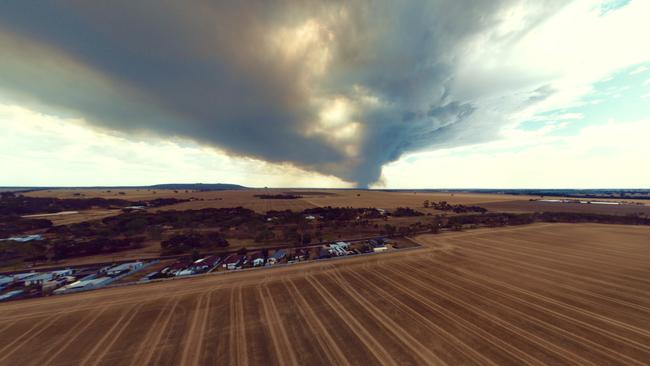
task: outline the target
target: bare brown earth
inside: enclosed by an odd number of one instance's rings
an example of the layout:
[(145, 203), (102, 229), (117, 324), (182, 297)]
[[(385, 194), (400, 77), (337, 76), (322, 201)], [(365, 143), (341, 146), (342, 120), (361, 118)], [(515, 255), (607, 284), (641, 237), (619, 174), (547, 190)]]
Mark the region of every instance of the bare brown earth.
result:
[(102, 290), (86, 293), (0, 304), (0, 365), (127, 364), (271, 364), (343, 364), (538, 365), (549, 364), (602, 365), (647, 365), (650, 355), (650, 227), (598, 225), (541, 224), (521, 227), (418, 236), (424, 248), (393, 253), (258, 270)]

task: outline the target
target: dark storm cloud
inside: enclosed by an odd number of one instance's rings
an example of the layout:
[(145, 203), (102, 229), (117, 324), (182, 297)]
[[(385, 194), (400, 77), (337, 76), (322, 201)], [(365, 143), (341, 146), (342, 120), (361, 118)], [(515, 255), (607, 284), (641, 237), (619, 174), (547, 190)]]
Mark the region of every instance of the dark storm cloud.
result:
[[(64, 6), (43, 2), (13, 2), (0, 4), (0, 32), (11, 47), (0, 58), (0, 88), (24, 99), (79, 114), (98, 126), (115, 130), (147, 132), (165, 136), (182, 136), (238, 154), (275, 162), (289, 162), (364, 185), (377, 181), (383, 164), (397, 159), (406, 152), (467, 139), (455, 125), (470, 129), (475, 109), (471, 101), (453, 100), (447, 88), (453, 76), (457, 47), (469, 38), (494, 25), (500, 10), (519, 1), (421, 1), (399, 4), (394, 1), (370, 1), (320, 2), (286, 1), (210, 2), (133, 2), (115, 3), (79, 2)], [(326, 135), (307, 133), (320, 115), (312, 100), (346, 96), (355, 104), (358, 86), (380, 101), (378, 106), (359, 110), (354, 117), (362, 125), (357, 156), (350, 156)], [(285, 58), (269, 41), (273, 31), (298, 27), (311, 19), (320, 24), (315, 45), (303, 57)], [(57, 53), (89, 70), (88, 78), (66, 67), (57, 67), (36, 59), (24, 60), (33, 67), (24, 66), (20, 57), (48, 57)], [(308, 54), (327, 47), (327, 65), (323, 75), (308, 77), (314, 62)], [(30, 45), (43, 50), (31, 53), (23, 48)]]

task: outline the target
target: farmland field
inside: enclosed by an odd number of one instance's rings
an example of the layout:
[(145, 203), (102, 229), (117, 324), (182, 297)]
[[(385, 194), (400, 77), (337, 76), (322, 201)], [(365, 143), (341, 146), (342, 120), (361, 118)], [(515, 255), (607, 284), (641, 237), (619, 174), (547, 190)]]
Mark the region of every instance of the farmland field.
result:
[(0, 304), (0, 364), (14, 365), (67, 364), (303, 364), (379, 364), (501, 365), (506, 364), (647, 365), (650, 355), (650, 227), (602, 225), (538, 224), (528, 226), (478, 230), (417, 237), (423, 248), (393, 253), (202, 277), (144, 285), (121, 287), (79, 294)]
[[(424, 200), (435, 201), (446, 201), (452, 204), (470, 205), (491, 202), (509, 201), (518, 200), (527, 201), (531, 196), (520, 196), (500, 194), (458, 193), (435, 192), (431, 193), (400, 191), (396, 192), (365, 190), (343, 190), (321, 189), (316, 190), (284, 189), (259, 189), (212, 191), (157, 190), (139, 189), (115, 189), (109, 190), (87, 189), (57, 189), (27, 192), (25, 196), (36, 197), (75, 198), (106, 198), (130, 200), (134, 201), (161, 198), (192, 199), (192, 201), (166, 206), (160, 209), (186, 210), (191, 209), (235, 207), (240, 206), (263, 213), (269, 210), (288, 210), (300, 211), (308, 208), (329, 206), (336, 207), (350, 207), (361, 208), (372, 207), (388, 209), (393, 209), (399, 207), (408, 207), (420, 209), (425, 212), (434, 212), (435, 210), (422, 208)], [(298, 199), (260, 199), (254, 196), (261, 194), (294, 194), (302, 197)]]
[[(315, 189), (256, 189), (213, 191), (157, 190), (145, 189), (113, 189), (109, 190), (91, 189), (56, 189), (33, 191), (24, 194), (31, 197), (80, 198), (94, 198), (121, 199), (135, 201), (162, 198), (191, 199), (193, 201), (164, 206), (152, 210), (181, 210), (211, 208), (225, 208), (241, 206), (262, 213), (272, 210), (286, 210), (301, 211), (308, 208), (329, 206), (362, 208), (373, 207), (391, 210), (400, 207), (409, 207), (427, 213), (442, 213), (432, 208), (424, 208), (422, 203), (426, 200), (433, 202), (446, 201), (451, 204), (472, 205), (484, 206), (492, 211), (522, 212), (547, 211), (578, 212), (616, 214), (624, 214), (642, 212), (650, 212), (650, 206), (644, 206), (648, 201), (628, 199), (624, 200), (629, 205), (589, 205), (569, 204), (528, 201), (532, 199), (539, 199), (539, 196), (480, 193), (418, 192), (400, 191), (356, 190)], [(87, 210), (74, 215), (49, 218), (57, 225), (103, 218), (120, 213), (116, 210)], [(254, 196), (260, 194), (294, 194), (302, 197), (297, 199), (260, 199)], [(598, 199), (598, 201), (622, 201), (615, 199)], [(642, 205), (632, 205), (638, 202)]]
[(612, 205), (610, 204), (588, 204), (538, 201), (517, 200), (515, 201), (502, 201), (482, 204), (483, 207), (491, 211), (520, 213), (521, 212), (562, 212), (585, 213), (609, 215), (629, 215), (633, 214), (650, 215), (650, 202), (631, 204)]

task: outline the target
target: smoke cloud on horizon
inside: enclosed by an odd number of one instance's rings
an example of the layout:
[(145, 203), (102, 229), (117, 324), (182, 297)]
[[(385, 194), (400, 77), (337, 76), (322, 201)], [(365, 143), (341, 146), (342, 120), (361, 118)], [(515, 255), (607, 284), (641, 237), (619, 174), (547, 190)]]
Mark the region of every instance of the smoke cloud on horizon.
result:
[[(128, 134), (186, 138), (238, 155), (279, 163), (286, 162), (305, 169), (332, 175), (363, 187), (380, 180), (382, 166), (409, 152), (474, 143), (492, 139), (504, 121), (481, 105), (480, 85), (459, 85), (457, 65), (474, 42), (505, 22), (508, 12), (527, 2), (522, 0), (475, 1), (443, 0), (407, 2), (401, 5), (394, 1), (313, 1), (281, 0), (229, 2), (177, 2), (169, 1), (122, 3), (73, 2), (69, 7), (38, 2), (16, 2), (0, 4), (0, 96), (82, 118), (91, 125)], [(517, 37), (563, 5), (560, 1), (537, 2), (520, 20), (516, 31), (503, 33), (502, 37)], [(529, 98), (542, 98), (537, 94), (553, 92), (541, 88)]]

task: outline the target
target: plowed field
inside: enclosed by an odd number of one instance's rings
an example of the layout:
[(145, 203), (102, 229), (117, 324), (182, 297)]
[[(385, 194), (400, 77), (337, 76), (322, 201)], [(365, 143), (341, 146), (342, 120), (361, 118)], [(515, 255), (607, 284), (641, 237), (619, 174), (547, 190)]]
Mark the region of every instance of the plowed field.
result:
[(475, 365), (537, 365), (548, 364), (603, 365), (647, 365), (650, 360), (650, 228), (629, 226), (542, 224), (523, 227), (473, 231), (418, 237), (424, 248), (388, 254), (313, 263), (102, 290), (80, 294), (0, 304), (0, 365), (84, 364), (89, 365), (144, 364), (218, 364), (259, 365), (292, 364), (310, 365), (323, 364), (403, 365), (408, 364)]

